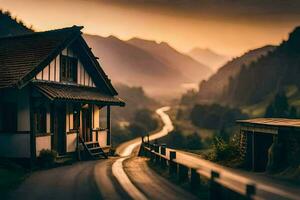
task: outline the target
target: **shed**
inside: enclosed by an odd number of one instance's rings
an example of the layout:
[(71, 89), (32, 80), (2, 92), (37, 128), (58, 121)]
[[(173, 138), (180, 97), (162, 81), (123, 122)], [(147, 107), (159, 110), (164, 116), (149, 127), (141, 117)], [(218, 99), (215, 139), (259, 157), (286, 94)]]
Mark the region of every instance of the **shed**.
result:
[(237, 122), (240, 126), (240, 143), (241, 155), (245, 162), (245, 166), (255, 171), (265, 171), (267, 167), (283, 167), (283, 165), (291, 165), (298, 162), (299, 158), (297, 155), (299, 154), (300, 140), (300, 119), (271, 118), (255, 118), (257, 119), (239, 120)]

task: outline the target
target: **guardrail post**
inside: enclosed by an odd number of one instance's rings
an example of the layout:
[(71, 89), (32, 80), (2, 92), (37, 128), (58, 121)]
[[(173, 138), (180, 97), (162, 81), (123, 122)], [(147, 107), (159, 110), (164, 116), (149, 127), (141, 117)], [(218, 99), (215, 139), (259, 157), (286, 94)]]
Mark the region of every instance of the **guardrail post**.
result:
[(246, 195), (247, 199), (252, 199), (252, 196), (256, 194), (256, 188), (255, 184), (247, 184), (246, 187)]
[(179, 165), (178, 169), (179, 167), (178, 172), (179, 170), (178, 175), (179, 182), (183, 182), (187, 180), (188, 178), (188, 172), (189, 168), (183, 165), (179, 164), (178, 167)]
[(217, 200), (222, 199), (221, 188), (221, 186), (215, 182), (215, 178), (216, 179), (220, 177), (220, 174), (219, 173), (215, 171), (211, 171), (210, 189), (210, 200)]
[(176, 151), (170, 151), (170, 155), (169, 166), (169, 174), (172, 175), (176, 174), (177, 172), (177, 165), (174, 161), (175, 158), (176, 160)]
[(154, 152), (150, 150), (149, 154), (150, 152), (150, 161), (153, 162), (154, 162), (155, 158), (155, 156)]
[(190, 182), (191, 190), (192, 192), (196, 192), (197, 190), (200, 186), (200, 175), (197, 171), (197, 169), (191, 169), (191, 175)]
[(162, 169), (166, 168), (167, 162), (166, 158), (164, 157), (160, 157), (160, 160), (161, 168), (164, 168)]

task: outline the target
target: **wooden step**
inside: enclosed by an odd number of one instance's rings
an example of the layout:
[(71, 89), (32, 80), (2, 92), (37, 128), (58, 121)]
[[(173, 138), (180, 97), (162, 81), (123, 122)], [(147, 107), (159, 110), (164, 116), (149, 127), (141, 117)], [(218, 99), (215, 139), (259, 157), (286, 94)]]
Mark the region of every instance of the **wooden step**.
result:
[(94, 144), (98, 144), (98, 141), (93, 141), (89, 142), (83, 142), (87, 145)]
[(91, 142), (85, 142), (85, 144), (88, 148), (99, 147), (99, 143), (97, 141), (93, 141)]
[(101, 147), (97, 146), (99, 147), (94, 147), (88, 149), (92, 152), (93, 151), (102, 151)]

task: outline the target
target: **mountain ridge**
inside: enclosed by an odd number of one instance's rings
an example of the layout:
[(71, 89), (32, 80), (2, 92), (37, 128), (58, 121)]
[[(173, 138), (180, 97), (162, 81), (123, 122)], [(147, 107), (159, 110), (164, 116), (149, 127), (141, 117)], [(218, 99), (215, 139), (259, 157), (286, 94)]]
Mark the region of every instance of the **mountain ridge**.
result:
[(253, 62), (257, 61), (261, 56), (263, 56), (269, 52), (274, 50), (277, 46), (267, 45), (256, 49), (250, 50), (239, 57), (237, 57), (228, 62), (224, 65), (214, 74), (207, 80), (200, 83), (199, 88), (198, 98), (201, 100), (210, 101), (218, 101), (222, 95), (224, 89), (229, 83), (230, 78), (235, 77), (240, 71), (242, 67), (242, 66), (246, 66)]
[(231, 79), (221, 98), (225, 103), (237, 106), (251, 105), (262, 101), (270, 95), (283, 91), (285, 87), (294, 86), (299, 90), (300, 86), (299, 75), (300, 77), (300, 70), (299, 66), (300, 60), (300, 49), (299, 45), (300, 41), (300, 27), (296, 27), (290, 34), (288, 40), (284, 41), (273, 51), (262, 57), (258, 60), (250, 64), (249, 67), (243, 67), (238, 75)]

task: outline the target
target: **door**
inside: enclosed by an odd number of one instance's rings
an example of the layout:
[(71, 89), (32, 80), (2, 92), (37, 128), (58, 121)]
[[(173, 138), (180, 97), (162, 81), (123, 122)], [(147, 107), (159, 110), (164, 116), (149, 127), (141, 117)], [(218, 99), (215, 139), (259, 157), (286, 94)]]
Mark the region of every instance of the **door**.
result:
[(91, 132), (91, 111), (89, 107), (90, 106), (87, 106), (82, 108), (82, 136), (84, 141), (87, 142), (92, 141)]
[(262, 172), (266, 170), (266, 168), (268, 160), (268, 151), (273, 142), (273, 136), (272, 134), (260, 133), (256, 133), (254, 139), (254, 170), (260, 172)]
[(57, 151), (59, 155), (65, 154), (66, 152), (66, 104), (62, 104), (58, 105), (55, 105), (54, 107), (53, 126), (54, 130), (53, 141), (53, 149)]

